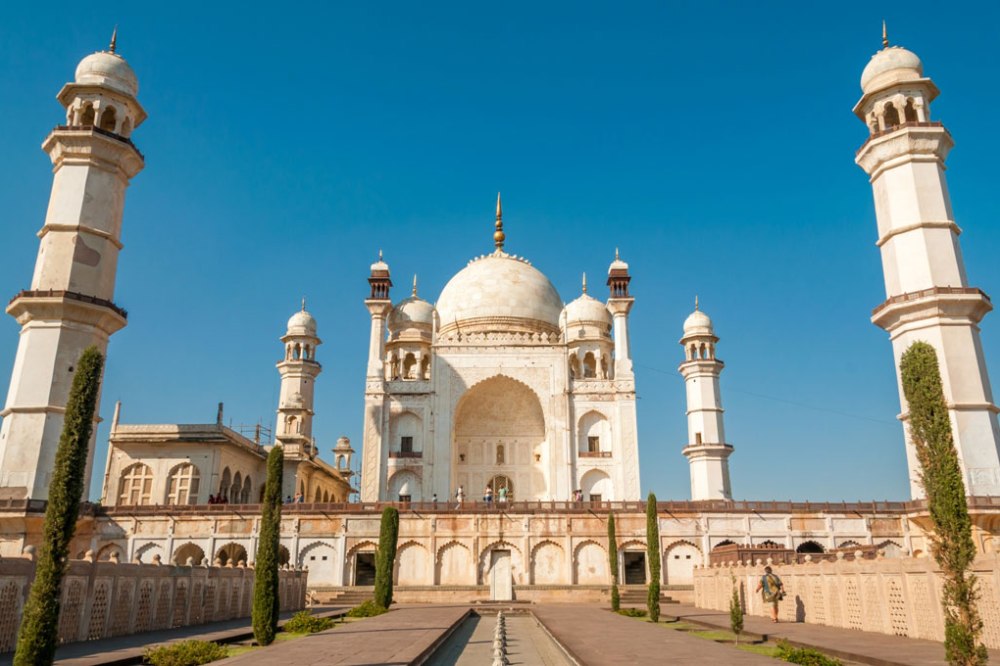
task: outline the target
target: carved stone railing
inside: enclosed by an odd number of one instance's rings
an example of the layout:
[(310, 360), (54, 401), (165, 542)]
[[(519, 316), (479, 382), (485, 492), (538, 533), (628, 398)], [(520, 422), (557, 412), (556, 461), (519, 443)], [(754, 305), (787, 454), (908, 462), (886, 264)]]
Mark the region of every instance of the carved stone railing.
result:
[[(856, 152), (856, 154), (861, 153), (870, 142), (874, 140), (890, 134), (901, 129), (912, 128), (944, 128), (943, 123), (939, 121), (928, 121), (924, 122), (914, 121), (907, 121), (876, 132), (871, 134)], [(945, 133), (950, 135), (946, 128)]]
[(612, 458), (612, 452), (608, 451), (584, 451), (578, 453), (578, 456), (582, 458)]
[(54, 131), (91, 131), (95, 133), (115, 140), (125, 144), (132, 148), (139, 156), (144, 158), (141, 152), (130, 139), (114, 132), (92, 125), (59, 125), (54, 128)]
[(991, 302), (989, 296), (979, 288), (971, 287), (934, 287), (918, 291), (905, 293), (891, 297), (872, 310), (873, 317), (886, 308), (894, 304), (917, 300), (930, 296), (943, 295), (978, 295), (984, 298), (987, 302)]
[(108, 300), (67, 290), (53, 290), (23, 290), (19, 292), (9, 301), (8, 306), (20, 298), (65, 298), (108, 308), (120, 315), (123, 319), (127, 319), (127, 311)]
[(390, 451), (388, 455), (389, 459), (418, 459), (422, 458), (422, 451)]

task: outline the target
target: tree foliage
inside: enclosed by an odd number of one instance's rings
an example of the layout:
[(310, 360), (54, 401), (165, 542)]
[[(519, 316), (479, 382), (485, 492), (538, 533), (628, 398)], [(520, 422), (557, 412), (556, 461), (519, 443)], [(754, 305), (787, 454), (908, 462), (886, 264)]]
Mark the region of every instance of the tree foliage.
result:
[(609, 566), (611, 577), (611, 604), (612, 610), (616, 612), (620, 610), (620, 599), (618, 585), (618, 574), (619, 576), (617, 542), (615, 520), (613, 513), (609, 513), (608, 522), (608, 548)]
[(93, 429), (94, 415), (99, 394), (104, 358), (94, 346), (85, 349), (77, 364), (64, 416), (64, 424), (56, 454), (43, 527), (43, 531), (34, 578), (24, 609), (13, 663), (17, 666), (34, 666), (52, 664), (57, 644), (61, 586), (68, 561), (70, 542), (74, 534), (84, 487), (89, 445)]
[(271, 644), (277, 631), (280, 609), (279, 586), (279, 543), (280, 533), (282, 480), (284, 459), (282, 446), (274, 445), (269, 453), (267, 460), (267, 474), (262, 509), (261, 526), (255, 560), (255, 570), (252, 621), (254, 636), (258, 644), (264, 646)]
[(919, 480), (925, 493), (932, 525), (931, 551), (943, 574), (942, 603), (945, 615), (945, 644), (946, 658), (949, 664), (967, 666), (985, 664), (988, 658), (986, 649), (980, 642), (983, 623), (976, 606), (978, 591), (975, 577), (970, 571), (976, 551), (973, 539), (964, 483), (957, 452), (954, 445), (950, 419), (943, 391), (936, 350), (926, 342), (916, 342), (903, 354), (900, 365), (904, 396), (908, 404), (908, 427), (920, 466)]
[(650, 577), (648, 589), (647, 606), (651, 622), (658, 622), (660, 613), (659, 601), (660, 597), (660, 543), (655, 493), (650, 492), (647, 501), (647, 553)]
[(392, 601), (393, 591), (393, 583), (392, 579), (398, 539), (399, 521), (399, 514), (397, 509), (393, 507), (386, 507), (383, 511), (381, 519), (379, 545), (376, 557), (376, 565), (374, 601), (377, 606), (388, 609)]

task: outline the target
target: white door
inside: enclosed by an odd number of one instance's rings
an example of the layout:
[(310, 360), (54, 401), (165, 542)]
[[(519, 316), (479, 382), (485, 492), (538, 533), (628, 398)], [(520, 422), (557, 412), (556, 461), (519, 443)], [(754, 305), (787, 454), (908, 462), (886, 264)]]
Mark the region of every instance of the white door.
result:
[(509, 601), (513, 599), (512, 580), (511, 552), (507, 550), (492, 550), (491, 555), (491, 574), (490, 578), (491, 600), (496, 601)]

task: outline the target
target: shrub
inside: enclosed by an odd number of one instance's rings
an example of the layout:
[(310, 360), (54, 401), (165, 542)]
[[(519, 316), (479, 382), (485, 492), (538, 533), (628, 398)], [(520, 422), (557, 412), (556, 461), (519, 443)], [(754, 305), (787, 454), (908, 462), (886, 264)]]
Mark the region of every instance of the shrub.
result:
[(902, 355), (900, 366), (901, 381), (908, 408), (907, 424), (920, 466), (919, 481), (925, 492), (932, 525), (930, 536), (932, 554), (942, 570), (943, 580), (941, 600), (945, 617), (945, 653), (948, 664), (972, 666), (988, 663), (987, 651), (980, 641), (983, 625), (976, 604), (979, 595), (976, 578), (969, 569), (976, 554), (962, 473), (954, 443), (951, 422), (942, 386), (936, 350), (925, 342), (915, 342)]
[(737, 582), (735, 575), (731, 573), (732, 589), (732, 595), (730, 601), (730, 627), (736, 638), (736, 643), (738, 646), (739, 637), (743, 630), (744, 626), (744, 614), (740, 597), (740, 588)]
[(187, 640), (177, 643), (149, 648), (144, 653), (144, 662), (153, 666), (198, 666), (228, 657), (227, 649), (215, 643), (199, 640)]
[(381, 519), (379, 546), (376, 555), (376, 568), (374, 598), (375, 604), (387, 609), (392, 603), (393, 589), (392, 577), (397, 547), (399, 523), (399, 517), (398, 510), (392, 507), (386, 507), (383, 511)]
[(618, 586), (618, 558), (615, 519), (613, 513), (609, 513), (608, 522), (608, 550), (609, 564), (612, 582), (611, 593), (611, 604), (612, 610), (616, 612), (620, 610), (620, 598)]
[(387, 609), (378, 605), (373, 600), (369, 600), (349, 610), (346, 615), (353, 618), (361, 618), (377, 616), (387, 612)]
[(294, 614), (282, 627), (283, 631), (290, 633), (315, 633), (329, 629), (334, 625), (333, 619), (326, 617), (319, 617), (313, 616), (307, 609)]
[(646, 617), (648, 613), (647, 610), (634, 608), (626, 608), (615, 611), (618, 613), (625, 616), (630, 617)]
[(660, 614), (659, 600), (660, 596), (660, 543), (655, 493), (650, 492), (647, 501), (647, 555), (649, 562), (650, 581), (648, 588), (647, 605), (651, 621), (658, 622)]
[(53, 663), (57, 641), (61, 586), (69, 556), (69, 545), (76, 528), (90, 442), (104, 359), (96, 347), (87, 347), (79, 359), (67, 402), (62, 432), (56, 453), (35, 576), (24, 609), (13, 662), (16, 666), (41, 666)]
[(776, 658), (792, 663), (804, 666), (843, 666), (843, 661), (826, 655), (812, 648), (797, 648), (784, 641), (779, 641)]
[(282, 477), (284, 460), (282, 446), (274, 445), (269, 453), (267, 460), (267, 473), (263, 503), (260, 535), (255, 560), (252, 618), (254, 636), (259, 645), (265, 646), (272, 643), (276, 634), (280, 610), (278, 560), (280, 529)]

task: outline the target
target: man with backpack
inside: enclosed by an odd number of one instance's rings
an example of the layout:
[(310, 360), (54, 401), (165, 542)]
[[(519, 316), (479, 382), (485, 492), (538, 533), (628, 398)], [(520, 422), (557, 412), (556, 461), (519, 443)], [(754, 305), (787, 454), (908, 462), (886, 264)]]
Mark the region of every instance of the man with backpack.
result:
[(772, 572), (772, 568), (769, 565), (764, 568), (765, 574), (761, 578), (757, 586), (756, 591), (762, 592), (764, 602), (771, 604), (771, 616), (772, 622), (778, 623), (778, 605), (780, 600), (784, 598), (785, 594), (783, 589), (783, 585), (780, 578)]

